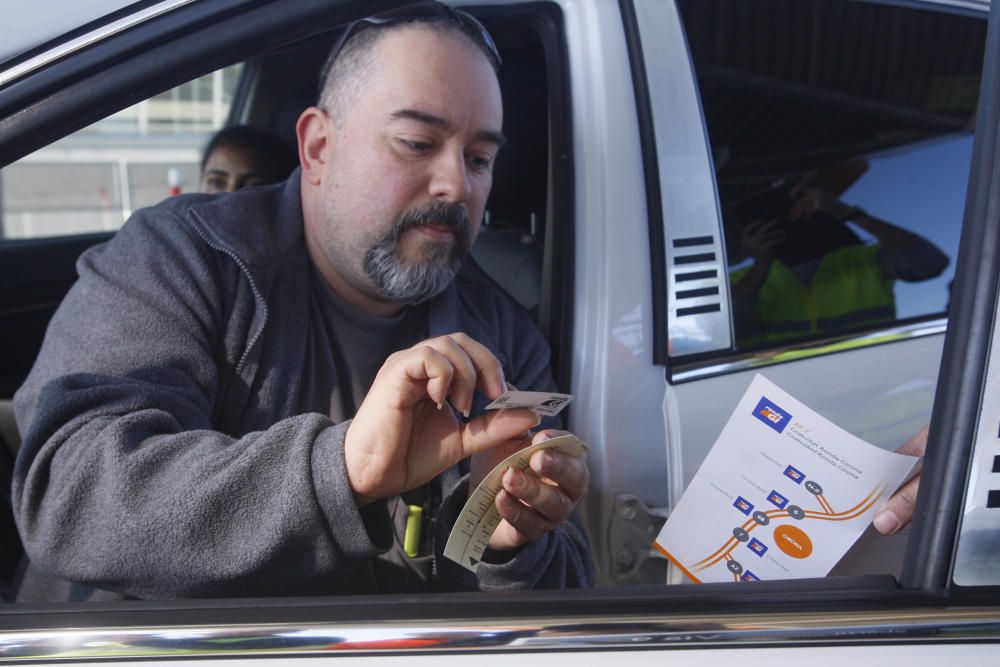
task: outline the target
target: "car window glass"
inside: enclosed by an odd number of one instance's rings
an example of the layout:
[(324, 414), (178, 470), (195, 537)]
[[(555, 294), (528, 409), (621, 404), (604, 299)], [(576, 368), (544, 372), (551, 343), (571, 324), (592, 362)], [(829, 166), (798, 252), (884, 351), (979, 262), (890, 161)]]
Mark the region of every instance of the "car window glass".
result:
[(198, 189), (200, 153), (209, 136), (226, 122), (241, 66), (234, 65), (198, 78), (125, 109), (76, 132), (0, 170), (0, 239), (25, 239), (118, 230), (133, 210), (156, 203), (171, 194)]
[(696, 74), (713, 157), (724, 226), (737, 348), (750, 349), (892, 326), (900, 322), (946, 314), (964, 206), (986, 25), (984, 19), (879, 3), (830, 0), (795, 2), (773, 0), (679, 0)]

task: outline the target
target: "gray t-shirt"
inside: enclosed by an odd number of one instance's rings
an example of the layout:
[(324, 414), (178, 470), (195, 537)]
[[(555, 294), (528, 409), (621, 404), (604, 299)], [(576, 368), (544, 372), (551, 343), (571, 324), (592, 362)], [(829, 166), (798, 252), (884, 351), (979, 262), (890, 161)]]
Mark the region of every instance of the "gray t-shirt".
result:
[[(368, 315), (350, 306), (329, 287), (315, 266), (310, 265), (309, 335), (302, 376), (299, 412), (317, 412), (327, 415), (335, 422), (342, 422), (352, 418), (363, 401), (385, 359), (394, 352), (405, 349), (427, 338), (427, 304), (405, 307), (397, 316), (386, 318)], [(421, 590), (431, 578), (429, 510), (440, 498), (440, 484), (434, 482), (387, 501), (395, 536), (389, 551), (373, 562), (376, 583), (385, 591), (414, 592)], [(411, 559), (402, 549), (408, 505), (421, 505), (424, 509), (419, 555)], [(367, 521), (368, 512), (361, 511)]]
[(317, 269), (311, 265), (310, 275), (309, 338), (305, 353), (300, 398), (299, 413), (316, 412), (329, 416), (336, 423), (352, 418), (361, 404), (385, 359), (394, 352), (408, 348), (427, 337), (427, 304), (405, 307), (397, 316), (386, 318), (368, 315), (353, 308), (339, 297), (326, 283)]

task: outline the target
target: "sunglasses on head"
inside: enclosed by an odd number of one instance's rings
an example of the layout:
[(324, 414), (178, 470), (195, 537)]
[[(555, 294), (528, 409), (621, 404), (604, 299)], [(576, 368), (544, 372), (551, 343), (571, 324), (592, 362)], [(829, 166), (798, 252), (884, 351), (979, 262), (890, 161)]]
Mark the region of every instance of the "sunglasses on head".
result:
[(475, 18), (466, 12), (437, 2), (420, 2), (354, 21), (347, 26), (327, 58), (320, 81), (325, 81), (330, 70), (349, 40), (364, 29), (386, 27), (397, 24), (414, 23), (438, 23), (451, 22), (458, 26), (461, 31), (483, 47), (495, 62), (497, 69), (501, 66), (502, 60), (495, 43), (486, 28)]

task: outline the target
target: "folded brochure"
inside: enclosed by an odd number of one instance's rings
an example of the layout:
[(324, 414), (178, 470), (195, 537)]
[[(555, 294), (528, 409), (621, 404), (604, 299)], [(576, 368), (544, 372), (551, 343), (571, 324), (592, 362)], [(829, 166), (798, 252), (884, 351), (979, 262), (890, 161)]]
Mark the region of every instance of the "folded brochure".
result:
[(760, 375), (756, 376), (653, 544), (693, 582), (751, 581), (825, 576), (867, 528), (876, 511), (915, 469), (921, 459), (880, 449), (842, 430)]

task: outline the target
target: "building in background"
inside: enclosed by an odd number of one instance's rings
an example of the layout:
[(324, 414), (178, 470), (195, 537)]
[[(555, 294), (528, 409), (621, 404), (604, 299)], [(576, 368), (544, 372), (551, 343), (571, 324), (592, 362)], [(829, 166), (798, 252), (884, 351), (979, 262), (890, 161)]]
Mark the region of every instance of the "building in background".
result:
[(226, 123), (241, 65), (234, 65), (197, 78), (103, 119), (0, 170), (0, 238), (31, 238), (117, 230), (135, 210), (155, 203), (179, 191), (198, 191), (200, 151), (211, 135)]

